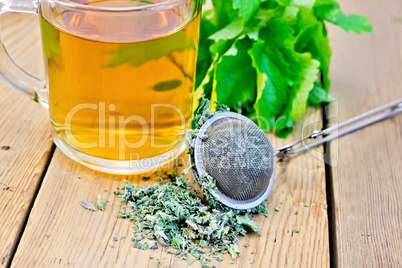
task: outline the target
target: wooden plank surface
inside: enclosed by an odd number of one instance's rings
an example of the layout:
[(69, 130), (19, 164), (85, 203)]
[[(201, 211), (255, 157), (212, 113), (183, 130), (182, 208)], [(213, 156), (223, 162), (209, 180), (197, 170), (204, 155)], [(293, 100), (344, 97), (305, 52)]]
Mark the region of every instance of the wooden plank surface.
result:
[[(114, 197), (113, 192), (118, 186), (122, 185), (124, 177), (132, 182), (142, 184), (141, 176), (113, 176), (92, 171), (74, 162), (56, 150), (34, 206), (24, 233), (12, 263), (12, 267), (30, 266), (41, 267), (57, 267), (67, 265), (73, 267), (118, 267), (122, 266), (135, 267), (156, 267), (158, 259), (164, 256), (163, 267), (186, 267), (187, 263), (176, 256), (166, 254), (160, 250), (155, 251), (134, 249), (131, 241), (133, 224), (127, 220), (117, 218), (115, 214), (118, 210), (119, 199)], [(285, 168), (278, 168), (276, 179), (272, 192), (268, 199), (269, 218), (261, 215), (252, 218), (260, 224), (263, 233), (240, 238), (241, 255), (234, 265), (230, 264), (231, 259), (228, 254), (222, 263), (213, 262), (210, 264), (219, 267), (282, 267), (286, 266), (319, 267), (329, 267), (328, 229), (324, 171), (324, 164), (322, 160), (322, 153), (318, 150), (293, 159)], [(301, 136), (301, 130), (305, 125), (305, 130), (321, 127), (321, 112), (310, 109), (308, 115), (298, 124), (294, 134), (286, 140), (274, 140), (274, 145), (278, 146), (293, 141)], [(82, 200), (94, 202), (98, 194), (110, 201), (105, 211), (90, 212), (81, 207), (79, 203)], [(191, 267), (199, 267), (200, 263), (194, 263)], [(251, 244), (248, 248), (243, 247), (245, 243)], [(293, 229), (298, 229), (300, 233), (295, 233)], [(188, 165), (186, 158), (183, 164)], [(118, 241), (114, 241), (115, 236)]]
[[(340, 267), (402, 267), (402, 261), (402, 118), (401, 114), (393, 118), (374, 125), (343, 138), (331, 145), (336, 227), (337, 259)], [(329, 28), (329, 33), (334, 52), (331, 70), (332, 92), (338, 99), (337, 107), (333, 106), (331, 123), (337, 123), (402, 97), (402, 2), (398, 0), (377, 1), (373, 0), (357, 0), (353, 1), (341, 0), (341, 5), (346, 12), (367, 14), (374, 27), (374, 33), (359, 36), (342, 32), (340, 29)]]
[[(52, 149), (52, 142), (49, 129), (47, 111), (39, 105), (18, 93), (0, 81), (0, 190), (0, 268), (8, 265), (25, 224), (29, 211), (47, 164), (47, 160)], [(32, 73), (37, 75), (41, 74), (40, 50), (39, 33), (36, 15), (23, 15), (7, 14), (1, 16), (2, 30), (2, 36), (10, 53), (18, 63)]]

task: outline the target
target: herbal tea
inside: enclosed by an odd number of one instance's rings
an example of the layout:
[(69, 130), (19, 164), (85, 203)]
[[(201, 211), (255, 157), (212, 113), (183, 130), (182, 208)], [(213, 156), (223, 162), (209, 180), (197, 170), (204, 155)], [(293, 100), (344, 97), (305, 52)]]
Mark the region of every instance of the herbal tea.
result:
[[(194, 6), (182, 5), (162, 11), (145, 13), (140, 16), (132, 16), (122, 21), (121, 16), (109, 16), (78, 13), (72, 11), (62, 12), (51, 19), (41, 13), (41, 25), (49, 92), (49, 106), (52, 130), (56, 140), (58, 139), (80, 153), (98, 158), (110, 160), (136, 160), (158, 156), (173, 149), (183, 140), (182, 136), (173, 134), (185, 132), (191, 120), (195, 67), (198, 42), (199, 16), (194, 10)], [(107, 7), (144, 5), (150, 1), (130, 1), (100, 1), (85, 4)]]

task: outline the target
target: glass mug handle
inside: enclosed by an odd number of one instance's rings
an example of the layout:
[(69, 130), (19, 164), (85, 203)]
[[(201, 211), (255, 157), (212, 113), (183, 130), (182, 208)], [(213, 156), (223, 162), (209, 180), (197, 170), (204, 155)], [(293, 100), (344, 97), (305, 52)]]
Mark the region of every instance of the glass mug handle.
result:
[[(45, 107), (48, 108), (46, 82), (27, 73), (16, 64), (9, 55), (1, 39), (1, 31), (0, 33), (0, 40), (1, 44), (0, 49), (0, 77), (10, 86), (19, 92), (29, 97), (33, 100), (40, 103)], [(31, 13), (38, 14), (38, 0), (0, 0), (0, 15), (6, 12), (14, 12)]]

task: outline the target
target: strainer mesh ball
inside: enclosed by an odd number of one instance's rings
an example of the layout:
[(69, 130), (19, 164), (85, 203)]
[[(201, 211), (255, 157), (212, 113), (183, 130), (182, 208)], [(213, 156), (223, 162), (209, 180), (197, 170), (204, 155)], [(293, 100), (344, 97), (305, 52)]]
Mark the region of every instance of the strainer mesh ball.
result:
[(246, 209), (254, 207), (258, 205), (265, 200), (271, 190), (274, 178), (274, 166), (275, 156), (274, 149), (266, 133), (253, 122), (249, 119), (236, 113), (228, 112), (222, 112), (215, 115), (205, 122), (201, 128), (196, 138), (194, 156), (196, 168), (198, 175), (208, 174), (216, 180), (217, 191), (210, 193), (216, 198), (224, 204), (230, 207), (240, 209)]

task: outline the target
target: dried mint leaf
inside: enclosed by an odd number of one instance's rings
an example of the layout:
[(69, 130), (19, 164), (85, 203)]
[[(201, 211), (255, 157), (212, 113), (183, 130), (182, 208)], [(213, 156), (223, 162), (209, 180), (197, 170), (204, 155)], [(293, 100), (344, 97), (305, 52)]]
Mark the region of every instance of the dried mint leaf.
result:
[(261, 232), (261, 230), (258, 225), (258, 224), (251, 220), (250, 219), (247, 213), (246, 215), (240, 216), (236, 216), (236, 217), (238, 224), (240, 224), (246, 226), (250, 228), (255, 232)]
[(99, 194), (97, 197), (97, 205), (99, 210), (104, 211), (106, 205), (106, 201), (101, 199), (101, 197)]
[(237, 244), (233, 244), (231, 245), (230, 245), (228, 250), (232, 257), (233, 258), (237, 258), (240, 254), (239, 249)]
[(80, 204), (85, 208), (92, 211), (96, 211), (96, 209), (94, 205), (90, 202), (88, 203), (84, 201), (81, 201)]

